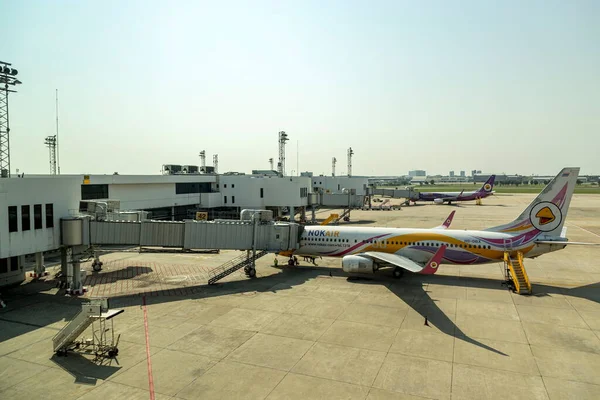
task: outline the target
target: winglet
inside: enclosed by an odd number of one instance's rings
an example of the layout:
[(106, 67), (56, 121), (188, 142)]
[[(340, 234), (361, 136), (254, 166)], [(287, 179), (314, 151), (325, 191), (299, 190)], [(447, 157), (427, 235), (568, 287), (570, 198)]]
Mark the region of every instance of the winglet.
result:
[(455, 210), (453, 210), (444, 222), (443, 224), (436, 227), (433, 229), (445, 229), (449, 228), (449, 227), (452, 222), (455, 212)]
[(420, 273), (421, 274), (426, 274), (428, 275), (436, 273), (441, 262), (443, 258), (444, 253), (448, 245), (442, 245), (429, 261)]
[(457, 200), (460, 200), (462, 195), (464, 191), (464, 190), (463, 188), (457, 198)]

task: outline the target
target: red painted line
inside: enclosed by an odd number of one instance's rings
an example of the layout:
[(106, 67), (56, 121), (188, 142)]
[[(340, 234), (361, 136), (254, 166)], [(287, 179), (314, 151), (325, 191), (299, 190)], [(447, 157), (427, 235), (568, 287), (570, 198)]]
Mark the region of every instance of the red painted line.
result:
[(155, 400), (154, 384), (153, 380), (151, 359), (150, 352), (149, 336), (148, 325), (147, 311), (146, 302), (146, 298), (144, 295), (142, 298), (143, 305), (144, 323), (146, 344), (147, 364), (148, 377), (149, 385), (150, 399)]

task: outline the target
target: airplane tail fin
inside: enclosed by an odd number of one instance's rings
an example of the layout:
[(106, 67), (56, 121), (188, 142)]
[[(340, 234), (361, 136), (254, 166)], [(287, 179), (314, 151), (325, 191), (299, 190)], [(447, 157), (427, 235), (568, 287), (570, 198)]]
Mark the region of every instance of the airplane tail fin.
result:
[(485, 230), (528, 236), (528, 238), (541, 236), (546, 237), (560, 237), (563, 232), (563, 227), (579, 173), (580, 167), (573, 167), (569, 168), (563, 168), (559, 174), (547, 185), (526, 209), (515, 220), (510, 223), (490, 228)]
[(491, 175), (488, 179), (478, 191), (479, 192), (483, 194), (490, 194), (492, 193), (496, 175)]

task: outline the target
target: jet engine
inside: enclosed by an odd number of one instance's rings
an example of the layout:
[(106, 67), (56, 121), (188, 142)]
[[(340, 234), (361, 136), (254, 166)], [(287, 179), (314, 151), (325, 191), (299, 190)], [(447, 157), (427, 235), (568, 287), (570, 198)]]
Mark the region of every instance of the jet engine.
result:
[(437, 204), (443, 204), (444, 202), (445, 201), (441, 198), (436, 198), (435, 200), (434, 198), (434, 203)]
[(349, 255), (342, 258), (342, 265), (343, 271), (350, 273), (374, 273), (375, 267), (372, 259), (363, 256), (353, 255)]

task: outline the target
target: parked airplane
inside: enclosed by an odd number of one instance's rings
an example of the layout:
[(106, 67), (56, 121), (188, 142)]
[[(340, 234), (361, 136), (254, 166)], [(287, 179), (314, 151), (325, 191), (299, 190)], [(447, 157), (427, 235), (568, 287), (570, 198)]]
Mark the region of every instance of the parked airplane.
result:
[(417, 201), (432, 201), (438, 204), (448, 203), (449, 204), (454, 201), (470, 201), (484, 198), (494, 193), (493, 190), (495, 175), (491, 175), (479, 190), (464, 192), (464, 190), (460, 192), (419, 192), (419, 197)]
[(400, 278), (405, 270), (423, 274), (434, 274), (441, 263), (452, 264), (482, 264), (502, 261), (505, 250), (514, 254), (519, 250), (527, 258), (533, 258), (546, 253), (562, 249), (568, 244), (578, 244), (567, 241), (563, 227), (580, 168), (564, 168), (542, 191), (517, 219), (510, 223), (482, 230), (448, 230), (454, 211), (443, 225), (431, 229), (319, 226), (307, 226), (301, 236), (300, 247), (292, 254), (297, 255), (332, 257), (342, 257), (343, 270), (350, 273), (373, 273), (383, 267), (394, 267), (393, 276)]

